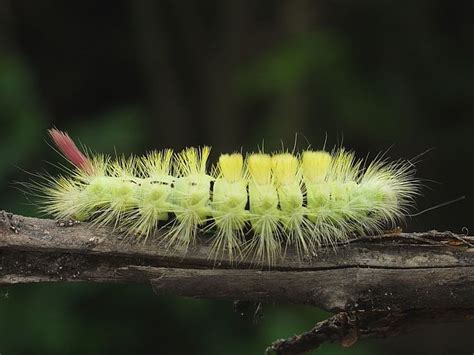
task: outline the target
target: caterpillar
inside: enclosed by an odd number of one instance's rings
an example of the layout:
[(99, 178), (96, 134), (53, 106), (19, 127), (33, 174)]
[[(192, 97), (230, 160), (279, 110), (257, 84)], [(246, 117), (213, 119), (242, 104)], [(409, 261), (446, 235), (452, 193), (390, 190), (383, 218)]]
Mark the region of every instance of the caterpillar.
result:
[(353, 237), (378, 233), (393, 227), (404, 219), (420, 190), (413, 163), (407, 160), (389, 162), (380, 157), (369, 163), (357, 158), (353, 152), (338, 148), (330, 152), (307, 150), (297, 153), (284, 150), (272, 153), (258, 152), (244, 155), (238, 152), (220, 155), (216, 164), (209, 169), (210, 147), (188, 148), (176, 153), (169, 149), (150, 152), (144, 156), (116, 157), (92, 153), (86, 149), (80, 150), (67, 133), (51, 128), (49, 135), (60, 153), (73, 165), (60, 176), (45, 175), (35, 185), (40, 197), (41, 211), (59, 220), (69, 219), (91, 222), (92, 226), (109, 225), (127, 235), (146, 240), (157, 233), (158, 243), (163, 243), (170, 252), (185, 253), (201, 233), (210, 241), (210, 258), (227, 258), (231, 263), (248, 258), (255, 263), (272, 265), (285, 254), (288, 247), (294, 248), (300, 259), (313, 255), (322, 246), (339, 244)]

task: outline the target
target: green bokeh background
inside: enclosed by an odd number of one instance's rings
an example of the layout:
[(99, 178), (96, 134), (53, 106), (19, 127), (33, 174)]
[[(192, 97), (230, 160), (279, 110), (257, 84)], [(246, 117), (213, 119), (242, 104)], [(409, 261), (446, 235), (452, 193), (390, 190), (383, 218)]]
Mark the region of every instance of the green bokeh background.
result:
[[(214, 152), (255, 149), (264, 144), (266, 150), (295, 144), (300, 147), (343, 144), (363, 157), (385, 151), (393, 158), (411, 158), (422, 154), (416, 167), (426, 186), (415, 210), (420, 210), (466, 195), (466, 200), (408, 219), (405, 230), (448, 229), (457, 232), (472, 228), (473, 194), (474, 42), (473, 1), (423, 1), (411, 2), (369, 1), (197, 1), (84, 1), (80, 2), (0, 0), (0, 209), (32, 216), (39, 215), (34, 203), (11, 183), (30, 179), (28, 172), (55, 169), (46, 162), (57, 162), (59, 158), (45, 142), (46, 129), (56, 125), (98, 152), (141, 153), (154, 148), (171, 147), (176, 149), (199, 144), (213, 145)], [(256, 315), (253, 304), (241, 315), (229, 303), (154, 295), (148, 286), (128, 285), (58, 284), (50, 285), (22, 285), (0, 289), (0, 354), (257, 354), (276, 339), (304, 331), (329, 315), (314, 308), (290, 305), (263, 305), (262, 315)], [(386, 340), (361, 341), (349, 349), (327, 344), (318, 351), (322, 354), (469, 354), (474, 351), (473, 322), (448, 325), (432, 325), (409, 335)]]

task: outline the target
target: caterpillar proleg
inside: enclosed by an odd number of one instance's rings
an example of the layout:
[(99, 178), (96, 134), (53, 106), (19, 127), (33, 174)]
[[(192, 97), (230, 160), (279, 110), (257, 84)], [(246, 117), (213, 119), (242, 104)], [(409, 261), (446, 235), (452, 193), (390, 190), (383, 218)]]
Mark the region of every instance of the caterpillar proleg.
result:
[(81, 151), (66, 133), (53, 129), (48, 132), (58, 149), (74, 167), (60, 177), (46, 176), (36, 185), (41, 197), (41, 211), (60, 219), (89, 220), (94, 225), (109, 225), (130, 236), (146, 239), (160, 229), (157, 238), (172, 252), (185, 253), (200, 233), (210, 241), (210, 258), (226, 258), (233, 263), (248, 257), (256, 263), (272, 265), (286, 254), (287, 247), (294, 248), (301, 259), (313, 255), (321, 246), (337, 244), (353, 237), (376, 233), (395, 226), (406, 216), (420, 189), (420, 183), (414, 176), (413, 164), (409, 161), (388, 162), (379, 158), (369, 164), (342, 148), (330, 152), (306, 150), (299, 154), (284, 152), (269, 154), (261, 152), (244, 155), (240, 153), (222, 154), (214, 166), (209, 166), (210, 147), (188, 148), (177, 154), (168, 149), (151, 152), (141, 157), (113, 157)]

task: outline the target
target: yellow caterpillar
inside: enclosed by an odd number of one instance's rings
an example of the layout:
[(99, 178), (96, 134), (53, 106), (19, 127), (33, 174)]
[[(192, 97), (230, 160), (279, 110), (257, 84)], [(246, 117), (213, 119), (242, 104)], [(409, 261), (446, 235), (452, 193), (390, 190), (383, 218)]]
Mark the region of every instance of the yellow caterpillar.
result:
[(378, 159), (364, 167), (362, 160), (356, 159), (353, 153), (340, 149), (331, 153), (323, 151), (304, 151), (300, 154), (281, 152), (272, 154), (252, 153), (244, 157), (241, 153), (222, 154), (213, 169), (208, 169), (209, 147), (189, 148), (175, 155), (171, 150), (155, 151), (142, 157), (116, 158), (82, 153), (66, 133), (53, 129), (49, 133), (62, 154), (75, 166), (67, 176), (54, 177), (48, 176), (40, 186), (42, 201), (42, 211), (59, 219), (89, 220), (94, 224), (113, 226), (132, 236), (147, 238), (159, 228), (164, 231), (158, 236), (170, 251), (185, 252), (200, 232), (210, 232), (211, 246), (211, 257), (227, 257), (232, 262), (250, 257), (254, 262), (271, 265), (284, 255), (287, 246), (294, 247), (301, 258), (312, 254), (322, 245), (333, 245), (354, 236), (380, 232), (385, 228), (391, 228), (404, 217), (419, 191), (420, 184), (414, 177), (413, 165), (408, 161), (386, 162)]

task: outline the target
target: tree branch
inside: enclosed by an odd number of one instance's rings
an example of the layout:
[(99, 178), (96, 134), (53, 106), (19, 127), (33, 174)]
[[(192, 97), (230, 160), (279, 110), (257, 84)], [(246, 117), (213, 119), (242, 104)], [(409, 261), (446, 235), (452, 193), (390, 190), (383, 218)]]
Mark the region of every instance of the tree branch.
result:
[(123, 239), (109, 228), (92, 228), (86, 223), (63, 222), (18, 216), (0, 211), (0, 285), (37, 282), (73, 281), (150, 283), (155, 292), (192, 297), (267, 302), (288, 302), (311, 305), (339, 314), (321, 323), (307, 333), (273, 344), (269, 349), (282, 354), (297, 353), (318, 347), (323, 341), (339, 341), (348, 346), (361, 337), (393, 335), (420, 321), (474, 319), (474, 237), (457, 235), (450, 232), (403, 233), (396, 231), (379, 236), (356, 239), (335, 249), (323, 248), (309, 260), (301, 263), (292, 250), (270, 270), (246, 261), (232, 265), (225, 259), (216, 261), (208, 259), (209, 244), (203, 237), (186, 255), (173, 254), (151, 240), (145, 243)]

